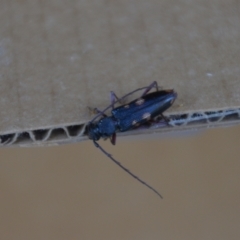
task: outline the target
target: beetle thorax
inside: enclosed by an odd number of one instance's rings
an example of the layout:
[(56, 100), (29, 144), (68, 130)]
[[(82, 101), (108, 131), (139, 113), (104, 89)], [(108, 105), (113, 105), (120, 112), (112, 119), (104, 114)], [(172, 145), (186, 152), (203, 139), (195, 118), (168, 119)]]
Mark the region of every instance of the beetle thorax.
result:
[(95, 123), (89, 123), (87, 127), (87, 130), (89, 138), (95, 141), (99, 140), (101, 138), (106, 138), (110, 137), (116, 132), (117, 128), (117, 123), (115, 119), (111, 117), (104, 117), (97, 122)]
[(98, 132), (102, 138), (106, 138), (110, 137), (116, 132), (117, 128), (116, 120), (112, 117), (105, 117), (101, 119), (97, 124)]

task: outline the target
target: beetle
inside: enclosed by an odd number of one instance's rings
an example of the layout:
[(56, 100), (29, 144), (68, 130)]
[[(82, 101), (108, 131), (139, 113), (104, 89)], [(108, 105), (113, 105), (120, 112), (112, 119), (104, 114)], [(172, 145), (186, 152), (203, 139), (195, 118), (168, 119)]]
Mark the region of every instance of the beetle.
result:
[[(114, 92), (111, 92), (111, 104), (106, 108), (102, 111), (96, 108), (94, 109), (98, 114), (87, 124), (86, 128), (86, 132), (90, 140), (92, 140), (95, 146), (98, 148), (106, 155), (116, 164), (133, 177), (137, 180), (156, 193), (160, 197), (162, 198), (161, 194), (147, 183), (138, 177), (125, 167), (121, 163), (115, 159), (96, 142), (101, 138), (105, 139), (110, 138), (111, 143), (115, 145), (116, 141), (116, 133), (128, 131), (150, 123), (157, 117), (160, 116), (168, 125), (169, 119), (164, 116), (163, 113), (165, 111), (171, 106), (177, 97), (177, 93), (173, 89), (165, 90), (159, 90), (158, 85), (156, 81), (155, 81), (149, 85), (149, 86), (137, 89), (127, 94), (121, 98), (118, 98)], [(144, 90), (143, 94), (138, 98), (128, 103), (120, 105), (121, 106), (115, 108), (114, 106), (116, 103), (120, 103), (127, 97), (140, 90)], [(112, 108), (111, 112), (111, 116), (107, 116), (105, 112), (109, 109)], [(148, 93), (152, 88), (156, 88), (156, 91)], [(98, 120), (96, 119), (101, 118)]]

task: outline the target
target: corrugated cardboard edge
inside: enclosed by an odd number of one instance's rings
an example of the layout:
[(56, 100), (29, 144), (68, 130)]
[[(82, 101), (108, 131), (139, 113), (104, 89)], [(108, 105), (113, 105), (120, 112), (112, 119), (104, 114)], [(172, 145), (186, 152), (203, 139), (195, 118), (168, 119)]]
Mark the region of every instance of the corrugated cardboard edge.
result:
[[(181, 132), (186, 131), (191, 131), (209, 128), (217, 127), (221, 127), (235, 125), (240, 123), (240, 108), (234, 109), (221, 109), (213, 111), (198, 112), (184, 113), (178, 114), (166, 115), (170, 120), (168, 127), (162, 120), (158, 120), (149, 127), (144, 127), (134, 130), (117, 134), (120, 136), (139, 135), (144, 135), (153, 133), (164, 134)], [(88, 139), (85, 129), (87, 123), (75, 125), (44, 129), (27, 130), (23, 132), (14, 133), (9, 133), (0, 135), (0, 147), (20, 146), (20, 147), (43, 146), (66, 144), (71, 143), (83, 141)]]

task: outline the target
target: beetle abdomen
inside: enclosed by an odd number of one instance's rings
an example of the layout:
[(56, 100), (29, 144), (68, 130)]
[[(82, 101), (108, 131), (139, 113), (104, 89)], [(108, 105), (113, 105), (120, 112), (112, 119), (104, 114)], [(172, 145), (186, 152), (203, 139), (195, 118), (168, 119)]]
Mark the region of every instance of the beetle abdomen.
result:
[(176, 93), (172, 90), (160, 90), (162, 91), (153, 92), (148, 94), (129, 103), (122, 106), (116, 108), (112, 110), (112, 115), (116, 120), (117, 118), (119, 131), (126, 131), (133, 128), (137, 127), (148, 122), (149, 120), (154, 118), (159, 115), (163, 112), (170, 107), (176, 98)]

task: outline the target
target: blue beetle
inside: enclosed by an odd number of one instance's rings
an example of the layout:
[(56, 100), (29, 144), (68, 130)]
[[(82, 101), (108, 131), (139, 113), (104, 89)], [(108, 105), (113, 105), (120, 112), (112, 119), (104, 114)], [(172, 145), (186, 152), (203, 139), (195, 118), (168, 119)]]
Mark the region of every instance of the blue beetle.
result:
[[(116, 140), (116, 132), (123, 132), (131, 130), (143, 125), (148, 124), (152, 121), (157, 117), (160, 116), (165, 120), (168, 125), (168, 119), (162, 113), (169, 108), (173, 103), (177, 97), (177, 93), (173, 89), (167, 90), (159, 90), (157, 83), (155, 81), (147, 87), (140, 88), (126, 95), (119, 99), (114, 92), (111, 92), (111, 105), (102, 111), (95, 109), (98, 113), (87, 125), (86, 130), (88, 137), (92, 140), (96, 147), (100, 148), (100, 150), (110, 158), (110, 159), (133, 177), (152, 190), (159, 196), (162, 198), (161, 194), (148, 184), (142, 180), (125, 167), (118, 161), (116, 160), (108, 153), (96, 142), (101, 138), (105, 139), (110, 138), (111, 143), (115, 146)], [(145, 89), (142, 96), (128, 103), (115, 108), (114, 109), (114, 105), (121, 102), (128, 96), (142, 89)], [(107, 116), (105, 112), (112, 107), (111, 116)], [(157, 88), (155, 92), (148, 93), (153, 87)], [(96, 121), (98, 117), (100, 120)]]

